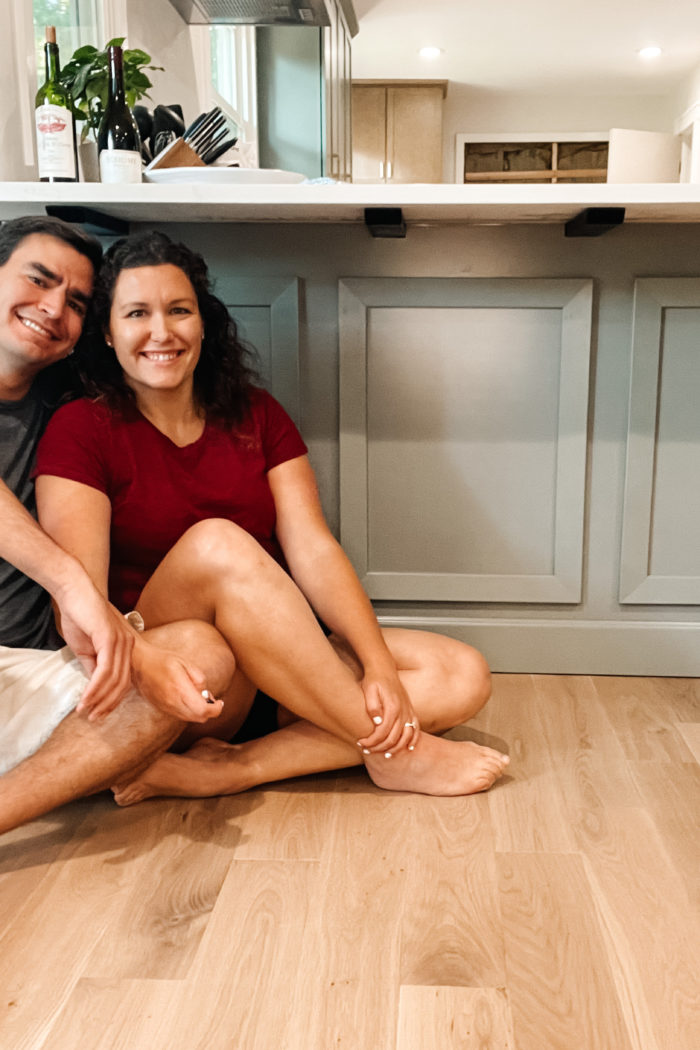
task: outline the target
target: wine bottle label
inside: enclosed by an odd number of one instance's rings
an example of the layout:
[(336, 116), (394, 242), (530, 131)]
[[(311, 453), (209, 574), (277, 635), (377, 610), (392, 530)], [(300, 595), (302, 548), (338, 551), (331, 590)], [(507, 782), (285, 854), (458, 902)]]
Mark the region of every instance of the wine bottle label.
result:
[(100, 178), (102, 183), (142, 183), (142, 171), (141, 156), (139, 152), (127, 150), (116, 150), (104, 149), (99, 154)]
[(58, 178), (75, 179), (76, 175), (72, 115), (68, 109), (54, 104), (41, 104), (35, 111), (36, 134), (37, 138), (39, 178)]

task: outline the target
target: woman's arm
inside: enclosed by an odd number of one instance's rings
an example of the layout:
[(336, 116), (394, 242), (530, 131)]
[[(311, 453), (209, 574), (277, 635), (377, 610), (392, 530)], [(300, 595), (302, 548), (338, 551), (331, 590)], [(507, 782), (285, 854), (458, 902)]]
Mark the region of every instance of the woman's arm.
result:
[[(365, 747), (392, 750), (412, 745), (417, 737), (419, 724), (398, 674), (394, 660), (385, 642), (372, 607), (348, 558), (330, 531), (324, 517), (313, 472), (307, 457), (303, 456), (286, 462), (270, 470), (268, 475), (277, 513), (276, 533), (293, 577), (318, 615), (330, 629), (348, 643), (361, 663), (363, 671), (362, 685), (370, 717), (381, 720), (374, 733), (362, 743)], [(415, 729), (405, 726), (413, 721)]]
[[(110, 553), (109, 547), (111, 515), (110, 501), (104, 493), (88, 485), (52, 475), (40, 475), (36, 482), (37, 507), (41, 525), (54, 540), (80, 563), (101, 595), (106, 599)], [(203, 674), (198, 668), (190, 667), (176, 655), (148, 642), (121, 618), (132, 638), (131, 668), (133, 680), (143, 695), (155, 706), (179, 719), (200, 722), (220, 713), (219, 708), (206, 707), (202, 698)], [(91, 720), (104, 717), (118, 705), (120, 698), (87, 704), (84, 697), (78, 709), (86, 711)], [(59, 622), (59, 630), (63, 631), (63, 623)]]

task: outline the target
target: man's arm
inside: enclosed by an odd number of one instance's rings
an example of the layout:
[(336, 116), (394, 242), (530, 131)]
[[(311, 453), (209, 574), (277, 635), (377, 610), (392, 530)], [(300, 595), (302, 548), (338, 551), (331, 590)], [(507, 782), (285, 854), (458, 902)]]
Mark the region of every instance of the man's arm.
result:
[(33, 579), (51, 595), (60, 610), (62, 635), (91, 677), (79, 707), (84, 709), (96, 705), (118, 701), (130, 686), (130, 665), (133, 634), (118, 614), (101, 596), (80, 563), (55, 543), (40, 527), (4, 483), (0, 480), (0, 556)]

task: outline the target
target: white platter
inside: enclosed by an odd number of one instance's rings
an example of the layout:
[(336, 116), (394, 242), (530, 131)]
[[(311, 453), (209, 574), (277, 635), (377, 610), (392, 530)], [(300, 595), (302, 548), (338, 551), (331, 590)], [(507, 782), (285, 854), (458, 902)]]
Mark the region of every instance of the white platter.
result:
[(143, 175), (147, 181), (164, 184), (196, 183), (212, 185), (269, 184), (299, 183), (306, 180), (306, 175), (275, 169), (250, 169), (219, 166), (203, 167), (180, 167), (146, 170)]

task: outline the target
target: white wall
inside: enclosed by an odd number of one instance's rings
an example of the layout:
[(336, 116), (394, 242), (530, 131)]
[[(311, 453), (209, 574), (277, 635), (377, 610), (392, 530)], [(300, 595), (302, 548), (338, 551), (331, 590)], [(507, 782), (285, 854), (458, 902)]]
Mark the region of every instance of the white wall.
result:
[(127, 46), (141, 48), (152, 56), (153, 64), (163, 66), (165, 72), (154, 72), (149, 74), (153, 84), (150, 101), (144, 100), (150, 109), (159, 104), (171, 104), (178, 103), (182, 106), (186, 122), (191, 122), (200, 112), (191, 40), (187, 25), (167, 0), (149, 0), (148, 4), (140, 0), (127, 0), (128, 33)]
[(492, 133), (529, 132), (606, 132), (612, 127), (671, 132), (678, 112), (676, 99), (669, 96), (620, 95), (616, 96), (549, 93), (534, 95), (486, 90), (461, 82), (450, 81), (443, 111), (443, 178), (447, 183), (455, 180), (455, 135), (478, 132)]

